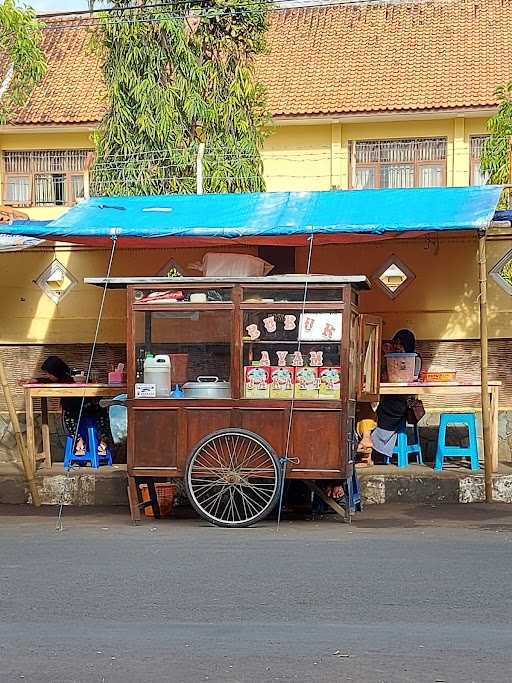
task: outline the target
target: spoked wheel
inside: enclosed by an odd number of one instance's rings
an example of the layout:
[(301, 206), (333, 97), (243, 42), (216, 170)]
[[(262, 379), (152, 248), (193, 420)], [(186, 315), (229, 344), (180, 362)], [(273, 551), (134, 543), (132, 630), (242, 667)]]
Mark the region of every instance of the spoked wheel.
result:
[(213, 433), (202, 439), (194, 449), (187, 462), (185, 481), (188, 496), (193, 507), (206, 520), (216, 525), (224, 527), (247, 527), (265, 518), (274, 508), (279, 496), (280, 466), (276, 454), (267, 442), (252, 432), (239, 429), (225, 429)]

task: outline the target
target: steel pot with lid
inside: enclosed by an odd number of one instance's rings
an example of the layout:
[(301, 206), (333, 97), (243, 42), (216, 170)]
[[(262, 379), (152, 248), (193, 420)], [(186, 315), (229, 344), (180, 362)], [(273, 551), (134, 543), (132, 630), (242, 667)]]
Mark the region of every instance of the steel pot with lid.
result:
[(217, 376), (199, 376), (195, 382), (188, 382), (182, 386), (185, 398), (195, 398), (222, 399), (231, 397), (230, 383), (226, 381), (220, 381)]

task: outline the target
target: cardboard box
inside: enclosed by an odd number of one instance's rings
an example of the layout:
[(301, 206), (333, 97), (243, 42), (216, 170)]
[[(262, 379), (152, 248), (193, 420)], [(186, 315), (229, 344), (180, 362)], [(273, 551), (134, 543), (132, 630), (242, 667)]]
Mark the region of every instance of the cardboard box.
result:
[(279, 399), (292, 399), (294, 391), (294, 384), (295, 368), (291, 367), (271, 367), (270, 370), (271, 371), (270, 398)]
[(326, 399), (337, 400), (341, 398), (341, 369), (338, 367), (321, 367), (319, 370), (319, 399)]
[(319, 398), (319, 368), (315, 367), (303, 367), (295, 367), (295, 398), (304, 400), (317, 399)]
[(245, 398), (260, 399), (268, 399), (270, 396), (270, 367), (245, 366), (244, 369), (244, 394)]

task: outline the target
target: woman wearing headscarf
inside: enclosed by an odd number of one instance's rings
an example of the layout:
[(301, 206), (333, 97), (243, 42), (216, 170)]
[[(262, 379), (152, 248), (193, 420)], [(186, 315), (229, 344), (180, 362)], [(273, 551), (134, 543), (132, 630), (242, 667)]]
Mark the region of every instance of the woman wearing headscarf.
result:
[[(377, 426), (371, 435), (373, 450), (373, 459), (376, 464), (386, 464), (387, 458), (391, 458), (396, 444), (398, 432), (406, 426), (408, 408), (410, 397), (406, 395), (384, 395), (381, 399), (377, 408)], [(414, 334), (409, 329), (402, 329), (395, 334), (392, 340), (393, 353), (415, 353), (416, 341)]]

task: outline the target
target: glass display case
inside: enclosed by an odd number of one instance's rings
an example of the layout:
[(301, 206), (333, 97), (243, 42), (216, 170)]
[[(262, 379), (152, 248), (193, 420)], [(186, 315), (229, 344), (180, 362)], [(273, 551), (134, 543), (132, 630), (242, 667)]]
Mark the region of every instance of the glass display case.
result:
[[(129, 351), (133, 359), (129, 385), (130, 396), (140, 398), (167, 398), (302, 401), (338, 401), (343, 399), (374, 400), (379, 390), (381, 327), (380, 319), (359, 315), (355, 310), (353, 287), (342, 286), (311, 285), (306, 288), (300, 285), (272, 286), (263, 281), (259, 286), (236, 284), (221, 286), (215, 282), (183, 287), (183, 278), (172, 288), (161, 286), (131, 288), (129, 305), (132, 334)], [(166, 378), (155, 392), (150, 385), (165, 374), (165, 367), (170, 368)]]

